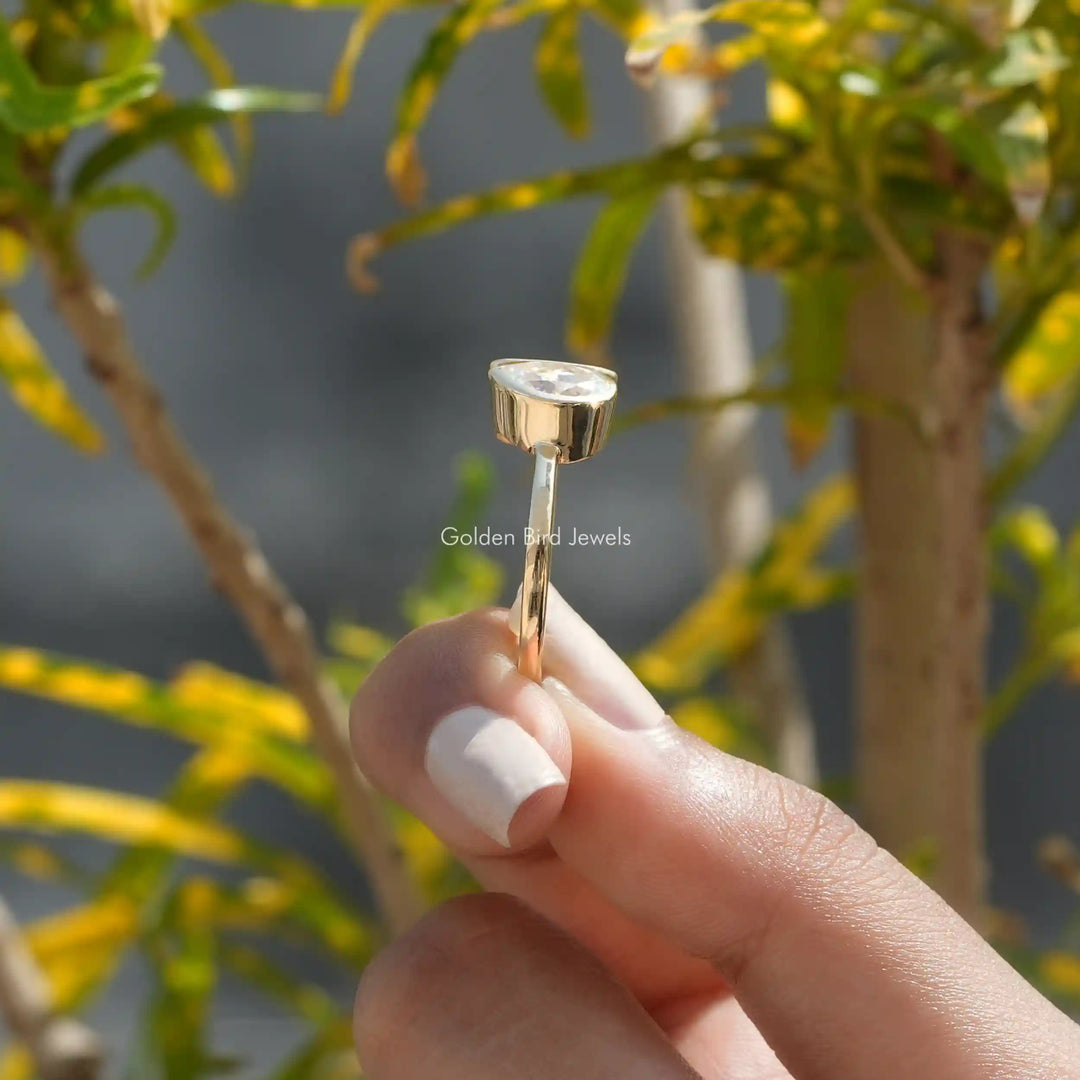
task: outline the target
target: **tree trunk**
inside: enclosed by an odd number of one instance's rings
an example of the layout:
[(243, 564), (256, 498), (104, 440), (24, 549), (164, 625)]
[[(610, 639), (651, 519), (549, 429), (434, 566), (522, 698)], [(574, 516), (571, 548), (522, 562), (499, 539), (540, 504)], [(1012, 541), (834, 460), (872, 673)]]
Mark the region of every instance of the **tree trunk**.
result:
[(988, 575), (984, 551), (983, 446), (987, 400), (992, 382), (977, 289), (984, 264), (982, 251), (966, 241), (946, 236), (938, 242), (938, 272), (925, 297), (908, 290), (884, 266), (860, 267), (849, 323), (851, 376), (857, 390), (906, 403), (924, 423), (924, 434), (884, 416), (866, 416), (855, 419), (856, 469), (860, 503), (861, 578), (857, 604), (856, 685), (858, 704), (856, 787), (863, 822), (885, 847), (925, 870), (929, 881), (968, 921), (979, 921), (984, 889), (981, 746)]
[[(675, 319), (679, 335), (685, 393), (694, 396), (713, 396), (745, 389), (753, 380), (753, 363), (740, 270), (732, 263), (705, 255), (690, 229), (683, 192), (674, 190), (666, 199), (665, 237)], [(753, 431), (755, 408), (739, 405), (697, 424), (692, 463), (694, 486), (703, 508), (714, 569), (718, 571), (754, 559), (772, 534), (773, 516), (768, 484), (759, 469)], [(757, 644), (732, 663), (729, 671), (733, 693), (761, 726), (779, 771), (809, 786), (818, 782), (814, 729), (790, 640), (783, 622), (773, 619)], [(660, 78), (649, 94), (650, 122), (658, 145), (683, 138), (708, 106), (708, 88), (701, 80)], [(684, 0), (656, 0), (656, 11), (669, 17), (692, 7)]]

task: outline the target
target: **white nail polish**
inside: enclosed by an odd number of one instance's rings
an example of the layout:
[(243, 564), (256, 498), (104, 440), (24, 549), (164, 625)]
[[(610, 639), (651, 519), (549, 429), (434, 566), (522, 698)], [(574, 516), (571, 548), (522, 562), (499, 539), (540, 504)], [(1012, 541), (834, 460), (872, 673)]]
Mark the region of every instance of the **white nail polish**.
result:
[(435, 787), (469, 821), (503, 846), (510, 847), (509, 828), (514, 816), (527, 799), (542, 789), (566, 784), (566, 778), (538, 742), (514, 721), (484, 707), (472, 704), (448, 714), (435, 725), (426, 746), (425, 767)]

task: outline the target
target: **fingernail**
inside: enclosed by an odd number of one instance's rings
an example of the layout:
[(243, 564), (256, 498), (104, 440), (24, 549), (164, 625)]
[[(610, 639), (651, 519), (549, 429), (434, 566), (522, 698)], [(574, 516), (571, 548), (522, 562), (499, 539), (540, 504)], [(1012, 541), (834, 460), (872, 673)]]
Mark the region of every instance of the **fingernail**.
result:
[(467, 820), (504, 847), (510, 847), (509, 828), (517, 812), (530, 797), (545, 788), (566, 784), (566, 778), (539, 743), (514, 721), (484, 707), (472, 705), (455, 711), (442, 718), (433, 729), (426, 747), (425, 768), (435, 787)]

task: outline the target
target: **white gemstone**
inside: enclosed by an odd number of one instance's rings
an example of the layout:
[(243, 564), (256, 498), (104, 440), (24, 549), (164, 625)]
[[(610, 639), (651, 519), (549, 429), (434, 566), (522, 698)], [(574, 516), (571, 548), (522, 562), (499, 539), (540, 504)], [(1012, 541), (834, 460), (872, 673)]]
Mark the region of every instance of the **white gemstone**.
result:
[(554, 401), (602, 401), (613, 397), (617, 385), (612, 375), (602, 369), (586, 365), (540, 360), (506, 361), (497, 365), (501, 380), (509, 388), (528, 395)]

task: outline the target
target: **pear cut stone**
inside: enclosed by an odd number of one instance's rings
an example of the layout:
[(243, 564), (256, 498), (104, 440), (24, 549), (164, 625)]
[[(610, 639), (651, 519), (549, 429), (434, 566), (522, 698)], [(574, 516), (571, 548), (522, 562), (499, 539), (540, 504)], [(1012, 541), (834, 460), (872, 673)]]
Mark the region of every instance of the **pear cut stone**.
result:
[(593, 366), (544, 360), (521, 360), (500, 363), (499, 369), (503, 384), (513, 390), (531, 396), (558, 402), (574, 402), (581, 401), (598, 402), (610, 399), (616, 392), (616, 381), (607, 371)]

